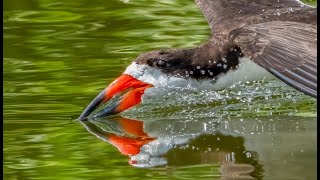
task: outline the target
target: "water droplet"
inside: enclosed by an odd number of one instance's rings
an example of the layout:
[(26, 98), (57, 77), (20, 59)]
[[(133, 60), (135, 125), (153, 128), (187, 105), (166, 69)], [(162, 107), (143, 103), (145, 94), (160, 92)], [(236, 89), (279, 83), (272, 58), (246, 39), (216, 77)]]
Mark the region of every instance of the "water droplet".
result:
[(223, 68), (226, 69), (227, 67), (226, 63), (225, 65), (224, 63)]
[(227, 61), (225, 57), (222, 58), (222, 59), (225, 63)]
[(249, 152), (246, 153), (247, 158), (250, 158), (251, 157), (251, 153)]

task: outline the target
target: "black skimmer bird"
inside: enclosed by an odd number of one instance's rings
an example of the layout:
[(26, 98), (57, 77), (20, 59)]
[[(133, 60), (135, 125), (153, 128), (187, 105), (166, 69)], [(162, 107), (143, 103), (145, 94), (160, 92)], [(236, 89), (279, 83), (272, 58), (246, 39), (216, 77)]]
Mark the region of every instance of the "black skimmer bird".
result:
[(198, 47), (186, 49), (167, 49), (151, 51), (138, 56), (125, 72), (98, 95), (80, 115), (79, 120), (85, 119), (102, 104), (121, 92), (128, 91), (121, 99), (94, 115), (94, 117), (106, 116), (119, 113), (140, 103), (143, 96), (154, 95), (157, 89), (182, 88), (189, 86), (199, 89), (220, 90), (240, 81), (253, 80), (258, 80), (268, 72), (292, 87), (312, 97), (317, 97), (317, 63), (316, 59), (317, 53), (317, 8), (306, 5), (296, 0), (194, 0), (200, 8), (210, 26), (211, 32), (208, 41)]

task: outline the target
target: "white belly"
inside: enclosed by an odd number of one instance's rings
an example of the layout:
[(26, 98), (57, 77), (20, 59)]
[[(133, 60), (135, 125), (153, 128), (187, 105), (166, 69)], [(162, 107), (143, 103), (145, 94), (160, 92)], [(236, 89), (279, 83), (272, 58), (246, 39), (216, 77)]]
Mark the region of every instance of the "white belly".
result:
[[(219, 90), (224, 89), (230, 86), (238, 83), (241, 82), (261, 80), (265, 78), (269, 78), (274, 76), (273, 75), (263, 68), (258, 65), (247, 58), (240, 58), (240, 63), (239, 68), (234, 70), (230, 70), (226, 73), (223, 73), (218, 76), (216, 81), (213, 85), (212, 83), (210, 89), (215, 90)], [(206, 82), (201, 83), (205, 85)], [(203, 87), (207, 90), (208, 88)]]

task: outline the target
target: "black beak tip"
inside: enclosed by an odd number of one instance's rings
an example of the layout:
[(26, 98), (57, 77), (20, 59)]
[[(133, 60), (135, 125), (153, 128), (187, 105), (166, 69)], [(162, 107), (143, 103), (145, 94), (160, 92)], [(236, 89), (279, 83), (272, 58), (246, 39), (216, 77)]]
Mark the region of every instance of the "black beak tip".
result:
[(79, 121), (84, 121), (88, 120), (88, 117), (83, 117), (81, 116), (76, 119)]
[(118, 105), (118, 103), (115, 103), (111, 104), (100, 111), (93, 116), (93, 118), (99, 118), (108, 116), (118, 114), (118, 113), (116, 109)]

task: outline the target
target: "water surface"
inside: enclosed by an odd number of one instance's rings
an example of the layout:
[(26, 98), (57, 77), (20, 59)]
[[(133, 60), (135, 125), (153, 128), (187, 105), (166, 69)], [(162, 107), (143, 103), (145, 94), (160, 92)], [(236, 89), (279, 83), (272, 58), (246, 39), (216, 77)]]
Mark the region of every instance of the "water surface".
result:
[(276, 80), (240, 84), (220, 92), (200, 92), (196, 94), (187, 94), (173, 93), (166, 96), (146, 100), (144, 104), (118, 116), (80, 123), (75, 120), (91, 100), (108, 84), (123, 72), (125, 68), (139, 53), (158, 48), (183, 47), (191, 47), (200, 44), (206, 40), (210, 30), (201, 13), (193, 1), (154, 0), (150, 1), (139, 0), (79, 1), (34, 0), (30, 1), (6, 0), (4, 4), (4, 142), (4, 179), (181, 179), (227, 179), (232, 177), (237, 179), (316, 179), (316, 100), (300, 93)]

